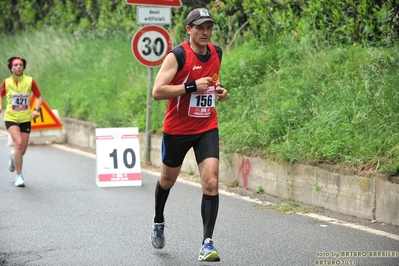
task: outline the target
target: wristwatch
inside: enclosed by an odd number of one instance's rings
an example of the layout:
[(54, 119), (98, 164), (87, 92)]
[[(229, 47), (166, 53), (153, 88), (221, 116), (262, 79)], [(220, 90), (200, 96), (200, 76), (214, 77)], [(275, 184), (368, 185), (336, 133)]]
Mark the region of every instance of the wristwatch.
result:
[(216, 84), (216, 87), (220, 87), (224, 88), (225, 87), (221, 84)]
[(40, 112), (40, 108), (35, 108), (34, 111)]

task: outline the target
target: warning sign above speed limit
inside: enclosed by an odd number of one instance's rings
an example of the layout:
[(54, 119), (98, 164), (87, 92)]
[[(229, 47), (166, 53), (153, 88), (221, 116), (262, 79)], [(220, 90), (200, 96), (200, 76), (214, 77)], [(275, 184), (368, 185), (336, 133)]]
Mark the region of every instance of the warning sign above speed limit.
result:
[(155, 67), (161, 65), (168, 52), (172, 49), (173, 44), (169, 32), (163, 28), (159, 26), (154, 25), (150, 25), (142, 28), (137, 31), (134, 36), (131, 43), (132, 49), (133, 54), (137, 61), (143, 65), (149, 67)]

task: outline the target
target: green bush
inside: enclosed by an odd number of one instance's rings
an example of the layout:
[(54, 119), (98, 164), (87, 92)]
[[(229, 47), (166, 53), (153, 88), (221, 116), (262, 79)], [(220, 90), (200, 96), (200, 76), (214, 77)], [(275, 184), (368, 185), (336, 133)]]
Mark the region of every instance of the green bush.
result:
[[(364, 0), (344, 0), (322, 1), (286, 0), (282, 1), (268, 0), (263, 1), (255, 0), (218, 1), (215, 6), (212, 0), (208, 7), (212, 12), (217, 21), (215, 28), (214, 37), (215, 42), (228, 47), (241, 44), (246, 40), (253, 37), (265, 43), (275, 36), (284, 32), (291, 33), (299, 38), (306, 36), (316, 31), (331, 43), (341, 43), (345, 44), (360, 43), (364, 45), (381, 46), (393, 45), (399, 39), (399, 6), (397, 0), (386, 0), (377, 2)], [(111, 36), (115, 34), (133, 34), (139, 27), (136, 23), (136, 6), (127, 4), (123, 1), (73, 0), (75, 1), (53, 0), (21, 0), (8, 2), (4, 1), (0, 2), (0, 33), (15, 33), (48, 29), (61, 30), (77, 36), (89, 35)], [(184, 29), (184, 19), (192, 7), (184, 4), (181, 8), (173, 8), (173, 24), (170, 29), (177, 44), (187, 36)]]
[[(300, 38), (307, 36), (312, 32), (316, 31), (332, 44), (340, 43), (345, 44), (362, 43), (363, 45), (382, 46), (392, 45), (399, 40), (399, 9), (397, 0), (390, 0), (378, 2), (363, 0), (302, 1), (278, 1), (270, 0), (262, 1), (244, 0), (242, 1), (226, 1), (220, 5), (220, 9), (216, 12), (217, 20), (221, 22), (222, 33), (217, 34), (218, 38), (224, 35), (227, 45), (231, 42), (235, 33), (241, 32), (245, 39), (253, 37), (263, 42), (269, 42), (269, 39), (283, 32), (291, 33)], [(244, 25), (245, 30), (241, 30)]]
[[(344, 46), (327, 47), (322, 51), (285, 38), (286, 46), (273, 43), (260, 49), (253, 49), (257, 42), (249, 43), (231, 51), (223, 62), (222, 77), (230, 91), (231, 98), (226, 103), (219, 106), (222, 121), (220, 126), (226, 151), (231, 152), (266, 154), (291, 162), (344, 164), (368, 169), (381, 167), (392, 173), (399, 167), (396, 152), (398, 140), (398, 94), (396, 90), (398, 82), (396, 72), (399, 65), (399, 56), (398, 47), (386, 49), (366, 48), (355, 46)], [(260, 80), (256, 70), (252, 67), (239, 62), (251, 63), (254, 56), (259, 56), (258, 64), (268, 67), (267, 63), (273, 64), (273, 71), (265, 71), (261, 74), (264, 78)], [(246, 73), (241, 75), (242, 79), (237, 79), (235, 75), (244, 69)], [(244, 77), (255, 77), (251, 82)], [(289, 57), (296, 52), (300, 55)], [(279, 58), (272, 60), (277, 53)], [(287, 52), (287, 46), (292, 46)]]

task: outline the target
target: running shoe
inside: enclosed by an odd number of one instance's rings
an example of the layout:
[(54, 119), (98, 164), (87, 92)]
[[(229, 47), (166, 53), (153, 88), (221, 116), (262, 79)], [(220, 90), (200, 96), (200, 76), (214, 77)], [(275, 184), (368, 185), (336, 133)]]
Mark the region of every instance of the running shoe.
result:
[(204, 243), (202, 247), (201, 247), (198, 259), (200, 261), (204, 261), (215, 262), (220, 261), (220, 258), (218, 253), (216, 249), (214, 248), (212, 239), (208, 238), (204, 241)]
[(15, 186), (18, 187), (23, 187), (25, 186), (24, 179), (22, 175), (23, 174), (18, 174), (16, 177), (15, 182)]
[(12, 172), (16, 171), (15, 170), (14, 159), (14, 151), (10, 151), (9, 156), (9, 164), (8, 162), (9, 170)]
[(165, 244), (165, 240), (164, 231), (165, 223), (154, 223), (153, 228), (151, 235), (151, 242), (154, 248), (157, 249), (161, 249), (163, 248)]

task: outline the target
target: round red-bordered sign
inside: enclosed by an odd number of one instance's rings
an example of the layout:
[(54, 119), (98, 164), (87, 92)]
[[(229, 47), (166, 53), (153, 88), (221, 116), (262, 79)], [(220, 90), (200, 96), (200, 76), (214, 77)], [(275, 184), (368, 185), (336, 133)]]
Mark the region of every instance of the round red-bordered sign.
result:
[(168, 52), (172, 49), (173, 45), (169, 32), (163, 28), (159, 26), (154, 25), (150, 25), (140, 28), (135, 34), (132, 39), (131, 45), (133, 54), (137, 61), (143, 65), (149, 67), (155, 67), (161, 65)]

